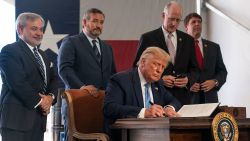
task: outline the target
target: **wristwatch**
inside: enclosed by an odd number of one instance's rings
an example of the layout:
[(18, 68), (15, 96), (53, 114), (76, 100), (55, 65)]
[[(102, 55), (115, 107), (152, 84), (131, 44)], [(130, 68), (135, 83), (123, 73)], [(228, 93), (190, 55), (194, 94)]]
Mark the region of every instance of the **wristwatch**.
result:
[(217, 88), (219, 84), (218, 80), (214, 79), (215, 83), (215, 85)]

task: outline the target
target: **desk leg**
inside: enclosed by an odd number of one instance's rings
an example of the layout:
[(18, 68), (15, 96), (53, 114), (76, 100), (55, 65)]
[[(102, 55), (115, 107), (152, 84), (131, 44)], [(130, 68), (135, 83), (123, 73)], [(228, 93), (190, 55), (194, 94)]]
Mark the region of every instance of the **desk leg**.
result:
[(128, 141), (127, 136), (128, 136), (128, 132), (127, 129), (122, 129), (122, 141)]

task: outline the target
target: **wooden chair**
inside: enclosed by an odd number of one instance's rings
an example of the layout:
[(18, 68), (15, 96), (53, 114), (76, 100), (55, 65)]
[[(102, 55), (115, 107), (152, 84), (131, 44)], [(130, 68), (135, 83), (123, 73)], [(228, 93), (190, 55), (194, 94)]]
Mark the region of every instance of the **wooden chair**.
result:
[(66, 90), (64, 95), (66, 99), (68, 106), (68, 112), (69, 130), (68, 134), (69, 138), (69, 141), (80, 140), (90, 140), (105, 141), (109, 141), (109, 137), (105, 134), (103, 132), (104, 121), (103, 120), (103, 113), (102, 109), (104, 96), (105, 95), (104, 91), (100, 91), (96, 94), (95, 95), (91, 94), (86, 90), (74, 89), (70, 89), (72, 90)]

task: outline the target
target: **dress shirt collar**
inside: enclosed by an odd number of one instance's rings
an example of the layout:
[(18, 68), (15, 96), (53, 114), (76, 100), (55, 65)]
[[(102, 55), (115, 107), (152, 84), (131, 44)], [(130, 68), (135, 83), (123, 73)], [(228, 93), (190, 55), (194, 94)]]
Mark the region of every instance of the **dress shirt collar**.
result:
[(23, 40), (31, 51), (33, 52), (31, 53), (34, 53), (33, 49), (38, 47), (34, 47), (29, 44)]
[(93, 45), (92, 40), (96, 40), (96, 43), (99, 44), (99, 42), (98, 38), (96, 38), (94, 39), (89, 36), (84, 32), (83, 33), (87, 38), (91, 45), (92, 47)]
[[(160, 28), (162, 28), (165, 39), (167, 39), (167, 38), (170, 33), (165, 30), (163, 26)], [(173, 33), (172, 31), (172, 34), (175, 40), (176, 38), (177, 40), (177, 34), (175, 30)]]
[(139, 68), (138, 66), (138, 72), (141, 85), (142, 89), (146, 83), (147, 83), (144, 77)]

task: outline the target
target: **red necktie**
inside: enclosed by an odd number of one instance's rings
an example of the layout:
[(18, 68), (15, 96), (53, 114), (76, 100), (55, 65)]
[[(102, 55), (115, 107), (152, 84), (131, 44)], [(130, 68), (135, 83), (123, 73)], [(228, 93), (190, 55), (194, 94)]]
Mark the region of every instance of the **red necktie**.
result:
[(198, 63), (200, 69), (203, 69), (203, 59), (199, 45), (199, 41), (197, 40), (195, 40), (195, 44), (196, 56)]

